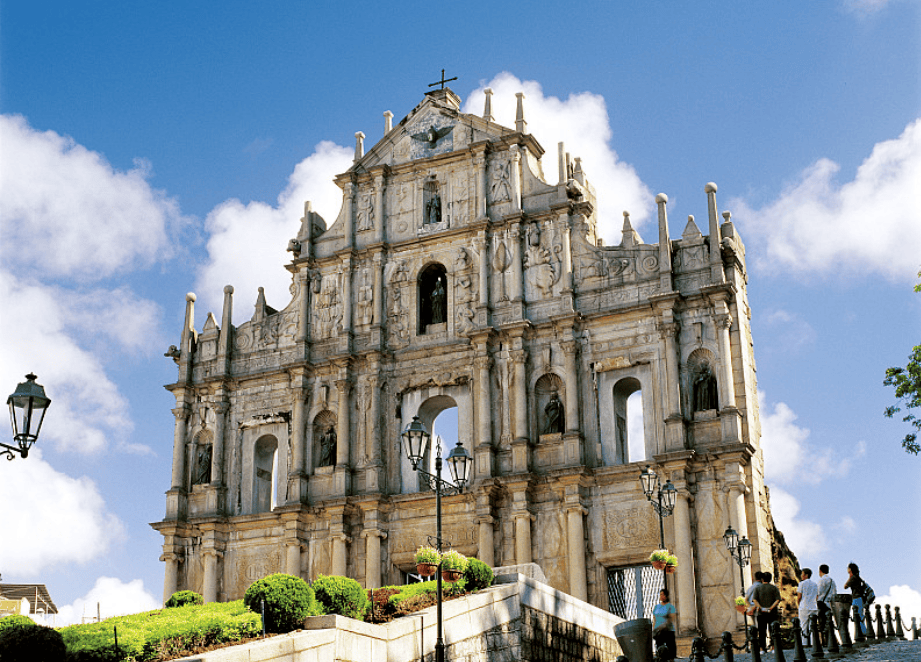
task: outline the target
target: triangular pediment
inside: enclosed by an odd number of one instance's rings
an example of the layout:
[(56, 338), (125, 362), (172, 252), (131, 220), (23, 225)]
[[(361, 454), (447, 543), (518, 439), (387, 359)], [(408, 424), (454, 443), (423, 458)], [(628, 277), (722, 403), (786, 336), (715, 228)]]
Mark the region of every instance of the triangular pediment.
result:
[(428, 93), (424, 100), (398, 123), (357, 161), (349, 171), (367, 171), (382, 165), (393, 167), (409, 162), (433, 157), (464, 149), (474, 142), (487, 141), (511, 134), (513, 130), (477, 116), (459, 112), (460, 100), (450, 89)]

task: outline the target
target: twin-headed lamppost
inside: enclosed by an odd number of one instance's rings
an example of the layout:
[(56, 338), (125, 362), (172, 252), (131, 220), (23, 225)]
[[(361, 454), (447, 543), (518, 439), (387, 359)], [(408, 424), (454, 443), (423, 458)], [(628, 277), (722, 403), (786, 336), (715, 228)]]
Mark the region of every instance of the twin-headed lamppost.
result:
[(658, 476), (648, 465), (641, 473), (640, 478), (644, 495), (652, 505), (659, 517), (660, 539), (660, 548), (665, 549), (663, 518), (672, 514), (677, 500), (677, 489), (668, 479), (663, 487)]
[[(401, 435), (405, 452), (414, 470), (429, 480), (430, 485), (436, 496), (436, 532), (435, 545), (440, 555), (442, 551), (442, 516), (441, 501), (442, 495), (460, 494), (469, 481), (473, 460), (459, 440), (446, 459), (453, 483), (448, 483), (441, 478), (443, 461), (440, 437), (435, 446), (435, 474), (431, 474), (421, 468), (431, 436), (418, 416), (414, 416), (412, 421), (405, 429)], [(442, 591), (441, 563), (436, 571), (437, 621), (437, 634), (435, 646), (436, 662), (445, 662), (445, 647), (443, 638)]]
[[(723, 536), (727, 549), (739, 567), (741, 589), (744, 593), (745, 588), (743, 568), (749, 563), (752, 552), (752, 543), (744, 536), (740, 539), (738, 534), (731, 526), (728, 527)], [(749, 651), (749, 636), (747, 620), (747, 612), (743, 612), (745, 622), (746, 640), (746, 651)]]
[(15, 446), (10, 445), (0, 442), (0, 455), (6, 455), (8, 460), (14, 460), (14, 453), (18, 453), (22, 458), (26, 458), (33, 443), (37, 441), (45, 413), (51, 401), (45, 394), (43, 387), (35, 382), (37, 376), (31, 373), (26, 376), (26, 382), (19, 383), (14, 393), (9, 396), (7, 402), (9, 406)]

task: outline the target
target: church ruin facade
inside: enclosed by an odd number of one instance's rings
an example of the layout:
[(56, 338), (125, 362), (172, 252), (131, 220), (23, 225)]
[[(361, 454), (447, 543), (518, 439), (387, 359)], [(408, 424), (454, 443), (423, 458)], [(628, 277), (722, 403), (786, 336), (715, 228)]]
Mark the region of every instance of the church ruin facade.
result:
[[(353, 166), (335, 179), (344, 193), (340, 215), (329, 224), (307, 205), (295, 238), (289, 243), (292, 299), (282, 311), (268, 306), (261, 288), (252, 318), (233, 324), (233, 287), (226, 287), (220, 322), (210, 313), (199, 332), (194, 327), (194, 295), (189, 295), (180, 343), (171, 353), (178, 366), (178, 380), (167, 387), (176, 397), (172, 477), (163, 520), (152, 525), (164, 536), (165, 597), (182, 588), (199, 591), (207, 601), (239, 599), (252, 581), (276, 571), (312, 579), (320, 573), (351, 576), (368, 588), (404, 582), (414, 570), (413, 553), (435, 530), (434, 494), (412, 469), (399, 447), (399, 433), (417, 415), (430, 431), (439, 413), (457, 408), (457, 438), (475, 460), (469, 490), (444, 499), (444, 536), (461, 552), (495, 566), (538, 563), (553, 587), (632, 619), (656, 600), (663, 576), (649, 567), (648, 554), (659, 546), (659, 520), (643, 494), (638, 474), (648, 464), (678, 488), (678, 501), (664, 528), (666, 547), (679, 558), (678, 572), (667, 580), (679, 613), (679, 634), (717, 635), (742, 623), (732, 604), (754, 569), (772, 569), (744, 248), (728, 214), (718, 215), (715, 184), (706, 184), (707, 236), (690, 218), (680, 238), (669, 236), (666, 195), (657, 195), (658, 243), (642, 243), (625, 212), (620, 245), (604, 246), (597, 232), (596, 194), (578, 158), (572, 160), (561, 143), (549, 159), (524, 119), (522, 94), (514, 129), (498, 125), (491, 116), (489, 90), (483, 117), (460, 112), (460, 100), (449, 88), (432, 92), (396, 126), (385, 112), (385, 136), (366, 152), (359, 132)], [(730, 526), (753, 543), (752, 565), (741, 574), (724, 547), (723, 532)]]

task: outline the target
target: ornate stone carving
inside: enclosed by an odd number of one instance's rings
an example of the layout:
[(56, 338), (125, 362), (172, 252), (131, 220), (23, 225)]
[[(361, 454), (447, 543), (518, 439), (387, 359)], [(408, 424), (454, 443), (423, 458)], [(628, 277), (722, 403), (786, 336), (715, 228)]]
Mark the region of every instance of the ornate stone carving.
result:
[(357, 231), (365, 231), (373, 229), (374, 221), (374, 206), (373, 195), (370, 191), (359, 196), (357, 219), (358, 220), (357, 227)]
[(317, 296), (315, 302), (314, 324), (315, 338), (320, 339), (333, 337), (339, 334), (342, 328), (342, 309), (341, 272), (322, 276), (320, 292)]
[(509, 201), (511, 198), (511, 185), (510, 181), (511, 161), (508, 159), (499, 157), (491, 161), (489, 169), (490, 171), (490, 202), (495, 203)]
[(357, 307), (357, 318), (360, 325), (366, 326), (372, 324), (373, 314), (373, 299), (374, 295), (370, 269), (366, 268), (361, 271), (360, 284), (358, 288)]
[(606, 549), (615, 550), (637, 548), (650, 548), (657, 547), (659, 543), (657, 522), (652, 510), (645, 503), (640, 506), (630, 506), (606, 509), (603, 516), (604, 526), (603, 542)]

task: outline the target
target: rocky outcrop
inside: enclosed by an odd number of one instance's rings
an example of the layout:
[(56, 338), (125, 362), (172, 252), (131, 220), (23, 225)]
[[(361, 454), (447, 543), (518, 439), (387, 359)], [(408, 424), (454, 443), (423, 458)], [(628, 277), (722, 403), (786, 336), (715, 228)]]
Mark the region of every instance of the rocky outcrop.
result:
[(781, 604), (781, 620), (789, 620), (798, 615), (798, 605), (796, 592), (801, 574), (799, 563), (796, 556), (786, 543), (783, 533), (777, 528), (770, 509), (770, 505), (768, 505), (769, 532), (771, 537), (771, 547), (774, 570), (774, 582), (780, 590), (782, 599)]

